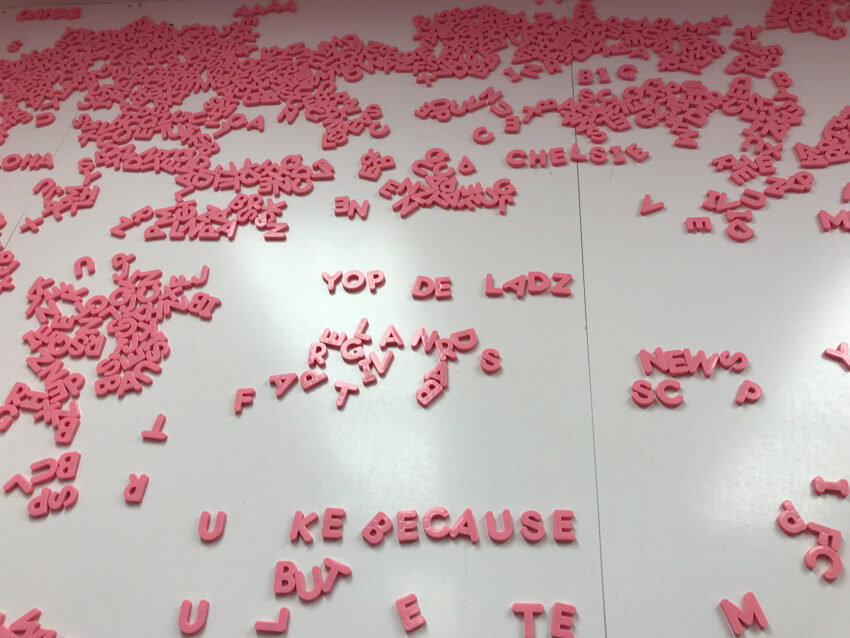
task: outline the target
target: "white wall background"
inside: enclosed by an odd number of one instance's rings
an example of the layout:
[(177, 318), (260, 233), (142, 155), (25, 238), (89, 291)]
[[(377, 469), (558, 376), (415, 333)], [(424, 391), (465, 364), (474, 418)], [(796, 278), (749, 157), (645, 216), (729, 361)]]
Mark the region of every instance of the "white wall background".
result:
[[(684, 218), (698, 214), (704, 191), (733, 186), (707, 162), (738, 147), (742, 124), (718, 114), (704, 130), (697, 152), (672, 148), (672, 137), (662, 128), (613, 134), (611, 143), (639, 143), (653, 154), (643, 165), (514, 170), (503, 163), (507, 149), (570, 146), (575, 136), (552, 116), (536, 120), (516, 136), (500, 135), (501, 122), (485, 110), (444, 124), (416, 119), (412, 111), (428, 98), (469, 96), (494, 83), (516, 108), (543, 98), (573, 95), (570, 73), (512, 84), (501, 74), (505, 61), (487, 81), (442, 81), (429, 90), (406, 75), (375, 75), (347, 88), (364, 103), (379, 102), (393, 133), (382, 141), (355, 137), (339, 151), (322, 152), (318, 125), (277, 125), (275, 106), (239, 110), (266, 115), (266, 133), (236, 132), (222, 138), (220, 161), (273, 158), (297, 151), (310, 161), (326, 156), (336, 168), (336, 181), (319, 183), (309, 198), (289, 198), (284, 220), (292, 227), (286, 243), (264, 243), (260, 234), (241, 230), (233, 243), (144, 243), (140, 229), (119, 241), (107, 233), (120, 217), (147, 205), (168, 206), (175, 186), (169, 176), (104, 172), (97, 206), (33, 235), (11, 232), (17, 220), (41, 210), (30, 189), (42, 176), (77, 184), (76, 161), (85, 155), (69, 126), (77, 111), (69, 99), (50, 128), (16, 128), (0, 153), (52, 151), (57, 168), (50, 172), (0, 174), (8, 226), (2, 237), (21, 261), (14, 291), (0, 296), (0, 391), (30, 377), (19, 335), (36, 325), (23, 317), (27, 287), (39, 274), (71, 282), (74, 259), (93, 256), (99, 272), (85, 282), (94, 291), (108, 290), (111, 254), (134, 251), (139, 266), (188, 275), (210, 265), (208, 291), (224, 300), (211, 323), (178, 316), (162, 325), (173, 348), (160, 376), (141, 396), (94, 398), (94, 365), (70, 364), (88, 375), (75, 449), (81, 451), (80, 501), (72, 511), (33, 523), (19, 492), (0, 500), (0, 607), (11, 619), (36, 606), (44, 609), (43, 624), (67, 636), (176, 636), (180, 601), (207, 598), (213, 604), (204, 637), (254, 636), (253, 621), (275, 617), (282, 603), (292, 609), (290, 636), (402, 636), (393, 601), (415, 591), (428, 623), (419, 636), (521, 636), (510, 606), (517, 601), (568, 602), (577, 606), (576, 637), (685, 636), (699, 638), (730, 635), (716, 604), (755, 591), (776, 637), (840, 638), (850, 629), (847, 575), (828, 586), (801, 564), (812, 537), (788, 539), (774, 525), (781, 501), (791, 499), (806, 518), (844, 530), (850, 525), (847, 503), (811, 495), (811, 477), (839, 478), (848, 474), (847, 376), (820, 353), (848, 337), (847, 235), (821, 234), (813, 218), (821, 207), (836, 213), (847, 167), (817, 173), (813, 193), (770, 202), (756, 217), (757, 238), (742, 246), (727, 240), (719, 223), (710, 236), (685, 234)], [(449, 332), (474, 326), (482, 345), (451, 368), (450, 390), (426, 411), (416, 404), (413, 393), (436, 359), (404, 348), (384, 378), (336, 411), (330, 384), (308, 395), (296, 389), (278, 403), (267, 383), (269, 374), (305, 370), (307, 347), (324, 328), (352, 331), (364, 315), (376, 340), (390, 322), (409, 340), (418, 326)], [(402, 221), (377, 194), (378, 184), (356, 179), (360, 155), (371, 147), (394, 156), (398, 167), (384, 177), (406, 178), (410, 163), (434, 145), (473, 160), (484, 183), (508, 175), (520, 191), (507, 216), (426, 210)], [(435, 507), (475, 511), (482, 535), (485, 510), (575, 510), (577, 544), (464, 542), (366, 547), (358, 531), (376, 512)], [(789, 136), (780, 175), (797, 171), (790, 146), (817, 139), (826, 120), (850, 101), (847, 65), (850, 41), (772, 30), (760, 40), (785, 46), (783, 66), (809, 114)], [(409, 48), (413, 15), (447, 7), (424, 1), (340, 3), (300, 1), (297, 12), (261, 18), (261, 44), (313, 43), (348, 32)], [(640, 410), (629, 401), (629, 385), (641, 375), (636, 352), (653, 347), (745, 351), (751, 362), (746, 374), (683, 379), (684, 407)], [(116, 28), (142, 15), (171, 22), (224, 24), (239, 3), (184, 1), (85, 6), (81, 20), (16, 23), (14, 10), (0, 13), (0, 46), (17, 37), (28, 50), (50, 45), (67, 27)], [(355, 575), (317, 604), (274, 598), (271, 579), (276, 561), (290, 559), (307, 569), (328, 555), (347, 563)], [(598, 14), (703, 19), (728, 12), (736, 26), (761, 23), (769, 3), (647, 1), (638, 5), (596, 0)], [(482, 292), (486, 272), (501, 281), (530, 270), (573, 272), (572, 298), (487, 299)], [(58, 454), (49, 432), (23, 418), (0, 440), (0, 480), (26, 470), (31, 461)], [(287, 538), (294, 510), (318, 511), (343, 506), (348, 515), (342, 543), (292, 546)], [(376, 295), (327, 294), (321, 271), (382, 268), (388, 281)], [(446, 303), (412, 301), (409, 288), (418, 274), (452, 276), (455, 299)], [(195, 534), (200, 511), (221, 509), (230, 516), (222, 542), (204, 547)], [(373, 202), (367, 222), (334, 218), (333, 197), (343, 194)], [(121, 492), (131, 471), (152, 477), (141, 508), (126, 507)], [(733, 398), (743, 376), (759, 381), (766, 394), (759, 404), (738, 409)], [(574, 3), (493, 0), (493, 5), (514, 10), (570, 12)], [(484, 346), (500, 349), (505, 370), (492, 378), (481, 374), (477, 359)], [(161, 411), (168, 416), (166, 445), (143, 444), (140, 435)], [(731, 51), (699, 78), (711, 87), (725, 89)], [(256, 403), (237, 419), (231, 410), (235, 389), (255, 386)], [(636, 212), (644, 192), (666, 201), (666, 210), (644, 219)], [(470, 131), (482, 124), (498, 132), (493, 145), (473, 144)], [(357, 371), (331, 359), (330, 377), (357, 381)], [(615, 68), (626, 60), (596, 58), (574, 68)], [(658, 76), (654, 61), (639, 64), (639, 80)]]

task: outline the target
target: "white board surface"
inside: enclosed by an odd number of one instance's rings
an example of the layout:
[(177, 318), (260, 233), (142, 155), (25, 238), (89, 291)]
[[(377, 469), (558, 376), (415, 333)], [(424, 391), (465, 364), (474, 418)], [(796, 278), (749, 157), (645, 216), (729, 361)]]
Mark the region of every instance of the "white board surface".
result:
[[(31, 187), (43, 177), (78, 184), (77, 161), (93, 152), (76, 144), (74, 98), (63, 104), (52, 127), (14, 129), (0, 153), (53, 152), (55, 171), (1, 173), (3, 240), (21, 262), (14, 291), (0, 295), (0, 394), (17, 381), (33, 382), (20, 335), (38, 325), (24, 317), (27, 288), (38, 275), (73, 282), (73, 262), (85, 254), (95, 259), (98, 273), (82, 281), (95, 292), (111, 289), (111, 255), (133, 252), (138, 266), (188, 276), (209, 265), (207, 291), (223, 300), (210, 323), (179, 315), (161, 324), (173, 351), (153, 384), (138, 396), (95, 398), (93, 361), (70, 363), (89, 379), (80, 401), (83, 423), (71, 449), (81, 451), (78, 504), (68, 512), (32, 522), (19, 491), (0, 498), (0, 608), (10, 620), (39, 606), (43, 624), (64, 636), (176, 636), (180, 601), (208, 599), (212, 605), (203, 637), (252, 636), (254, 620), (275, 618), (282, 604), (292, 611), (288, 636), (403, 636), (393, 601), (415, 592), (428, 623), (415, 636), (522, 636), (512, 603), (542, 602), (547, 612), (536, 621), (537, 636), (549, 635), (550, 608), (558, 601), (576, 606), (576, 638), (650, 636), (702, 638), (731, 635), (717, 603), (755, 592), (770, 622), (769, 636), (837, 638), (850, 631), (846, 575), (827, 585), (802, 565), (812, 537), (787, 538), (775, 524), (781, 501), (791, 499), (804, 517), (843, 530), (850, 525), (848, 503), (811, 494), (810, 480), (818, 474), (832, 481), (847, 476), (850, 449), (845, 406), (850, 390), (843, 368), (820, 354), (848, 337), (850, 301), (843, 293), (848, 238), (840, 231), (821, 233), (814, 218), (819, 209), (838, 211), (840, 190), (850, 177), (845, 165), (818, 172), (813, 192), (773, 202), (757, 214), (755, 239), (741, 246), (727, 239), (719, 222), (710, 236), (685, 234), (684, 218), (699, 215), (705, 190), (734, 188), (708, 164), (713, 157), (737, 150), (742, 123), (718, 116), (704, 129), (698, 150), (677, 149), (662, 127), (611, 135), (611, 143), (638, 143), (652, 154), (644, 164), (514, 169), (504, 163), (507, 150), (572, 146), (576, 135), (554, 115), (537, 119), (513, 136), (486, 110), (444, 124), (415, 118), (413, 110), (435, 97), (464, 98), (494, 85), (516, 109), (550, 96), (562, 101), (582, 88), (573, 82), (578, 69), (637, 64), (639, 81), (658, 75), (655, 61), (594, 58), (561, 74), (513, 84), (502, 73), (510, 54), (502, 51), (502, 63), (487, 80), (444, 80), (427, 89), (407, 75), (374, 75), (344, 87), (363, 104), (380, 103), (393, 133), (381, 140), (356, 136), (342, 149), (323, 152), (315, 123), (277, 124), (275, 106), (239, 109), (266, 117), (265, 133), (240, 131), (221, 138), (220, 163), (301, 153), (307, 162), (327, 157), (337, 173), (306, 198), (287, 198), (288, 240), (279, 244), (242, 230), (234, 242), (144, 242), (139, 228), (120, 241), (107, 232), (123, 214), (173, 203), (174, 182), (167, 176), (103, 170), (97, 205), (57, 224), (48, 220), (37, 235), (20, 233), (19, 223), (41, 211)], [(360, 156), (372, 147), (395, 157), (397, 167), (382, 177), (411, 178), (410, 164), (434, 146), (473, 160), (484, 183), (509, 176), (519, 192), (508, 214), (423, 210), (403, 221), (377, 193), (380, 184), (356, 178)], [(305, 370), (308, 347), (325, 328), (352, 332), (364, 316), (374, 341), (393, 323), (406, 341), (387, 376), (337, 410), (332, 385), (275, 399), (268, 375)], [(808, 114), (789, 136), (780, 174), (798, 171), (791, 145), (818, 139), (824, 123), (850, 101), (850, 38), (837, 41), (782, 30), (763, 32), (761, 42), (784, 46), (783, 63)], [(261, 46), (317, 41), (348, 33), (410, 48), (413, 16), (450, 7), (424, 1), (347, 3), (326, 1), (299, 2), (297, 11), (260, 19)], [(66, 28), (115, 29), (143, 15), (173, 23), (227, 24), (238, 3), (185, 1), (85, 7), (80, 21), (15, 22), (15, 10), (0, 11), (0, 46), (17, 37), (27, 50), (51, 45)], [(642, 375), (636, 353), (658, 347), (742, 351), (750, 358), (747, 372), (681, 379), (686, 404), (674, 410), (636, 407), (629, 386)], [(401, 547), (393, 537), (372, 549), (359, 531), (378, 512), (447, 507), (454, 521), (468, 507), (476, 516), (481, 543), (429, 540)], [(451, 366), (449, 390), (426, 410), (413, 395), (437, 359), (410, 348), (409, 340), (420, 326), (445, 334), (475, 327), (480, 347)], [(728, 13), (735, 26), (762, 24), (769, 2), (596, 2), (598, 15), (662, 16), (695, 20)], [(350, 565), (354, 574), (315, 604), (273, 595), (275, 562), (290, 559), (307, 571), (328, 556)], [(58, 453), (48, 429), (24, 416), (0, 440), (0, 481)], [(573, 274), (572, 297), (487, 298), (483, 293), (486, 273), (501, 281), (532, 270)], [(547, 518), (547, 538), (532, 546), (517, 536), (502, 546), (485, 537), (484, 513), (538, 510)], [(292, 544), (288, 537), (295, 510), (322, 512), (327, 507), (346, 508), (343, 541)], [(387, 283), (375, 294), (328, 293), (321, 272), (382, 269)], [(416, 275), (452, 277), (452, 301), (410, 299)], [(202, 510), (228, 512), (226, 535), (215, 545), (203, 546), (195, 530)], [(550, 535), (553, 509), (574, 510), (577, 542), (558, 545)], [(697, 79), (725, 91), (731, 51), (699, 76), (665, 72), (665, 80)], [(333, 217), (334, 197), (341, 195), (372, 202), (367, 221)], [(499, 8), (568, 15), (574, 3), (493, 0)], [(121, 495), (130, 472), (151, 476), (143, 505), (129, 508)], [(733, 400), (743, 377), (759, 382), (765, 396), (755, 405), (737, 407)], [(143, 443), (140, 434), (160, 412), (167, 416), (165, 445)], [(492, 378), (479, 369), (480, 351), (498, 348), (504, 369)], [(332, 357), (326, 370), (332, 379), (359, 382), (359, 371)], [(234, 416), (233, 395), (239, 387), (256, 387), (255, 404)], [(665, 201), (665, 210), (643, 218), (637, 211), (644, 193)], [(492, 145), (475, 145), (470, 132), (481, 125), (497, 133)], [(230, 198), (206, 192), (197, 201), (222, 205)], [(765, 93), (773, 88), (767, 78), (753, 83)]]

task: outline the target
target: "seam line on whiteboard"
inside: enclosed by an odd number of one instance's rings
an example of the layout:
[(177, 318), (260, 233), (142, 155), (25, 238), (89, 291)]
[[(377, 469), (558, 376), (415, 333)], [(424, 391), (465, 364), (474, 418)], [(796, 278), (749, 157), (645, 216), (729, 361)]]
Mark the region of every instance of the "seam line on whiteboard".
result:
[(12, 241), (18, 233), (15, 233), (29, 210), (30, 202), (26, 202), (28, 203), (24, 207), (24, 209), (11, 229), (8, 239), (5, 243), (2, 242), (2, 238), (0, 238), (0, 244), (3, 250), (10, 250), (11, 243)]
[[(0, 239), (0, 245), (3, 245), (3, 249), (9, 249), (12, 241), (16, 236), (21, 234), (16, 232), (22, 221), (30, 209), (31, 201), (27, 201), (22, 212), (18, 218), (17, 222), (12, 227), (9, 234), (8, 240), (4, 245)], [(59, 151), (63, 145), (69, 133), (73, 127), (73, 122), (70, 122), (62, 138), (53, 153), (53, 154), (57, 156)]]
[[(604, 636), (607, 638), (607, 616), (604, 577), (604, 568), (602, 550), (601, 517), (601, 511), (599, 503), (599, 486), (597, 462), (597, 454), (592, 385), (587, 307), (587, 298), (586, 275), (583, 240), (584, 236), (583, 229), (581, 203), (580, 164), (575, 162), (579, 219), (579, 232), (582, 275), (582, 285), (585, 327), (585, 336), (587, 359), (588, 384), (593, 450), (593, 461), (597, 515), (597, 535), (599, 547), (599, 560)], [(570, 66), (571, 84), (573, 100), (575, 100), (575, 80), (573, 70), (573, 65), (571, 61)], [(578, 142), (577, 132), (574, 127), (574, 143)]]

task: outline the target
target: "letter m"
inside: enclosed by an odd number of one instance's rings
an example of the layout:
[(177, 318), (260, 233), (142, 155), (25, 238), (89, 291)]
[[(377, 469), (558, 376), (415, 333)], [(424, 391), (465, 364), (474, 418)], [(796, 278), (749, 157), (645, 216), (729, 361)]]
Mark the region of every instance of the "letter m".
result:
[(826, 232), (839, 227), (846, 232), (850, 231), (850, 211), (844, 210), (839, 211), (835, 216), (830, 215), (826, 210), (820, 210), (818, 214), (818, 220), (823, 231)]
[(720, 606), (728, 621), (731, 629), (735, 636), (740, 636), (743, 632), (745, 627), (749, 627), (755, 623), (762, 629), (766, 628), (768, 624), (766, 617), (759, 604), (755, 595), (751, 592), (747, 592), (743, 598), (743, 609), (739, 608), (728, 599), (724, 599), (720, 602)]

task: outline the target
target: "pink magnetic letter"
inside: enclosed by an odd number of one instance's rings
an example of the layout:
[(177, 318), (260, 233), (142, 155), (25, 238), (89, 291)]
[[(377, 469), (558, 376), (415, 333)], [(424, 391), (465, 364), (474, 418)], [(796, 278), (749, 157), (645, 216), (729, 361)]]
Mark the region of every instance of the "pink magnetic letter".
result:
[(243, 406), (253, 404), (253, 398), (256, 394), (256, 391), (252, 388), (241, 388), (237, 390), (234, 405), (234, 412), (238, 415), (242, 413)]
[(425, 625), (426, 621), (422, 615), (418, 603), (417, 598), (415, 594), (410, 594), (398, 599), (395, 604), (404, 630), (409, 633)]
[(149, 478), (147, 475), (142, 474), (138, 476), (132, 473), (129, 477), (129, 482), (124, 491), (124, 495), (125, 501), (129, 504), (140, 504), (144, 497)]
[(749, 380), (745, 380), (741, 385), (736, 397), (735, 403), (740, 406), (746, 403), (758, 401), (762, 395), (762, 389), (758, 384)]
[(218, 540), (223, 534), (225, 527), (227, 516), (225, 512), (219, 511), (216, 516), (216, 521), (213, 530), (209, 530), (211, 516), (208, 511), (203, 511), (200, 518), (198, 530), (200, 538), (206, 543), (212, 542)]
[(513, 603), (512, 610), (514, 614), (523, 616), (523, 624), (524, 638), (534, 638), (534, 616), (544, 612), (544, 606), (540, 603)]
[(209, 608), (209, 603), (206, 599), (199, 602), (196, 618), (194, 622), (190, 621), (192, 609), (192, 602), (188, 600), (184, 600), (181, 605), (180, 613), (178, 621), (178, 625), (181, 631), (185, 635), (194, 635), (201, 631), (205, 626)]
[(755, 595), (751, 592), (747, 592), (743, 598), (743, 609), (739, 608), (727, 599), (723, 599), (720, 603), (721, 608), (726, 617), (731, 629), (735, 636), (740, 636), (744, 630), (744, 626), (750, 627), (754, 622), (762, 629), (766, 628), (768, 624), (766, 617), (759, 604)]

